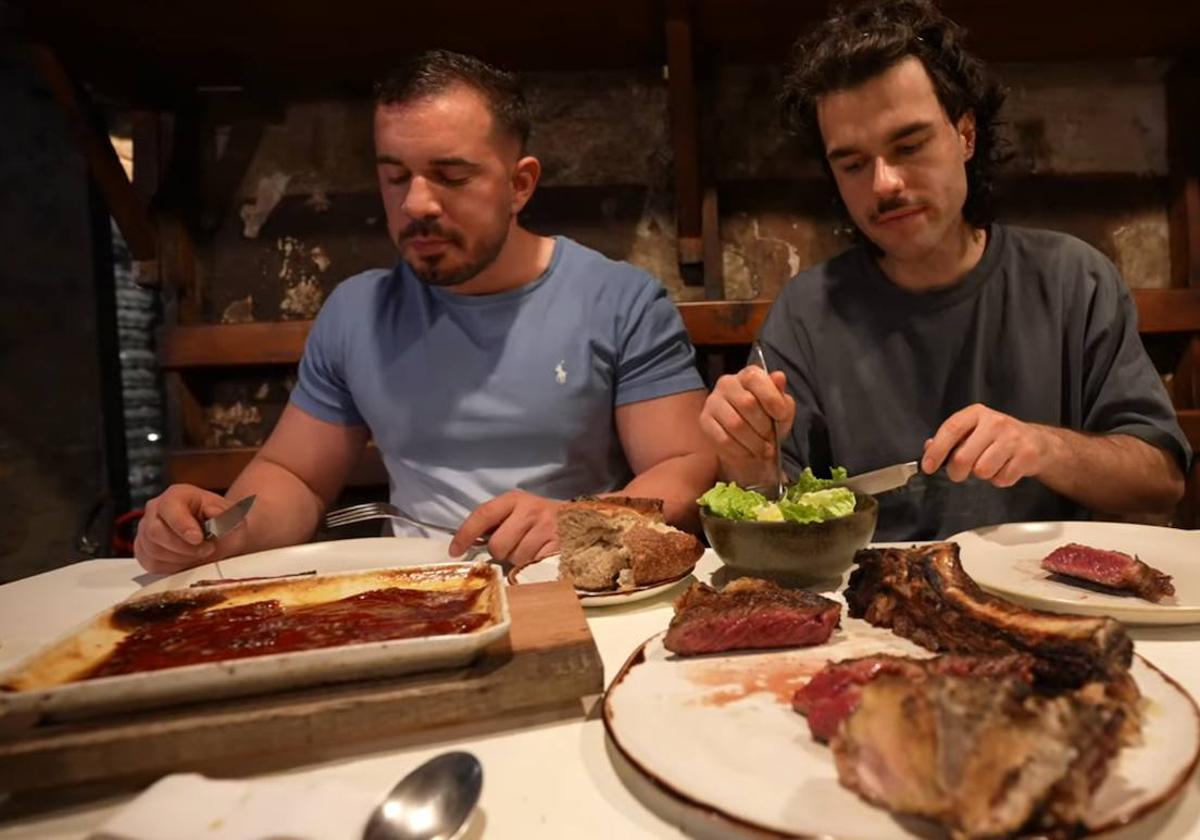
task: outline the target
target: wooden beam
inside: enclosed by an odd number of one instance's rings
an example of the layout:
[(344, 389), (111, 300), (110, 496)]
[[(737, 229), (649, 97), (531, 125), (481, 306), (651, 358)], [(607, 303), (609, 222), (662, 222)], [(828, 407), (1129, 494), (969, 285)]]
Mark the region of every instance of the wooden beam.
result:
[(155, 257), (157, 242), (155, 230), (145, 207), (127, 176), (109, 139), (100, 131), (89, 103), (81, 100), (80, 92), (55, 54), (48, 47), (32, 45), (27, 48), (29, 59), (57, 102), (106, 204), (123, 235), (132, 258), (136, 260), (150, 260)]
[(1185, 409), (1177, 412), (1179, 424), (1182, 430), (1194, 449), (1200, 451), (1200, 409)]
[(771, 304), (769, 300), (747, 301), (713, 301), (682, 303), (678, 306), (686, 328), (693, 343), (702, 346), (715, 346), (748, 344), (754, 340)]
[[(163, 129), (161, 116), (158, 112), (141, 110), (131, 113), (131, 133), (133, 156), (132, 186), (141, 204), (149, 209), (151, 220), (154, 224), (153, 200), (158, 191), (162, 176), (163, 154)], [(161, 231), (155, 223), (156, 234), (156, 259), (134, 260), (134, 279), (141, 286), (159, 289), (162, 285), (162, 278), (157, 257), (157, 252), (161, 250)]]
[(165, 323), (196, 324), (202, 321), (202, 283), (197, 270), (193, 231), (198, 204), (196, 181), (199, 171), (200, 143), (199, 107), (194, 97), (183, 97), (163, 128), (163, 141), (160, 146), (160, 181), (155, 203), (161, 236), (161, 257), (159, 261), (159, 272), (165, 295)]
[[(164, 472), (169, 483), (186, 483), (216, 491), (223, 491), (229, 487), (258, 451), (255, 446), (217, 449), (189, 448), (169, 451), (165, 459)], [(388, 483), (387, 473), (378, 449), (373, 445), (368, 445), (348, 481), (348, 486), (373, 486)]]
[(1170, 194), (1168, 212), (1172, 286), (1200, 287), (1200, 117), (1196, 105), (1200, 98), (1200, 52), (1178, 61), (1166, 76), (1166, 92), (1167, 146)]
[[(162, 329), (158, 339), (160, 366), (166, 370), (257, 365), (284, 365), (298, 363), (312, 321), (286, 321), (237, 324), (184, 325)], [(749, 344), (754, 339), (771, 304), (771, 300), (681, 302), (677, 304), (692, 342), (697, 345), (710, 346)], [(1200, 289), (1133, 290), (1139, 311), (1140, 331), (1146, 334), (1200, 332)]]
[(679, 262), (685, 265), (700, 264), (703, 260), (701, 208), (702, 195), (700, 161), (698, 108), (694, 61), (692, 24), (693, 0), (668, 0), (665, 27), (668, 81), (668, 104), (670, 135), (674, 159), (675, 181), (674, 192)]
[(228, 367), (249, 365), (296, 364), (302, 355), (305, 340), (313, 322), (304, 321), (259, 322), (240, 324), (201, 325), (179, 326), (162, 330), (158, 340), (160, 367), (169, 370), (180, 370), (189, 368)]
[(230, 125), (230, 133), (225, 143), (223, 152), (218, 159), (215, 143), (202, 144), (205, 150), (199, 171), (209, 173), (201, 181), (197, 189), (198, 216), (197, 223), (199, 230), (210, 235), (218, 229), (226, 213), (237, 204), (236, 194), (260, 144), (266, 128), (266, 118), (260, 113), (252, 113), (238, 116)]
[(1138, 310), (1139, 326), (1139, 333), (1151, 334), (1200, 332), (1200, 288), (1192, 289), (1137, 289), (1131, 290)]
[(720, 236), (719, 203), (718, 191), (714, 182), (706, 183), (703, 191), (701, 228), (702, 228), (703, 277), (705, 296), (708, 301), (721, 301), (725, 298), (723, 249)]

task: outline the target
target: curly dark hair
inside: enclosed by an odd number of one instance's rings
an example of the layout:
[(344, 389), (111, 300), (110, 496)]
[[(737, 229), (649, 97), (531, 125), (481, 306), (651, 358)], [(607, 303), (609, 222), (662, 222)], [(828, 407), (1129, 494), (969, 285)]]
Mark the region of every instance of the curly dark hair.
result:
[(930, 77), (939, 102), (953, 123), (968, 111), (974, 114), (976, 134), (974, 155), (966, 162), (967, 196), (962, 215), (972, 226), (984, 226), (993, 220), (992, 198), (995, 172), (1004, 157), (999, 146), (997, 116), (1005, 98), (1005, 89), (991, 77), (984, 63), (963, 47), (965, 30), (945, 16), (930, 0), (875, 0), (853, 8), (840, 8), (815, 29), (795, 42), (780, 100), (785, 127), (797, 134), (822, 162), (827, 173), (832, 177), (817, 119), (817, 100), (825, 94), (858, 86), (912, 55), (920, 60)]
[(457, 84), (463, 84), (477, 91), (486, 101), (500, 131), (517, 139), (520, 147), (520, 154), (524, 154), (531, 127), (530, 112), (518, 77), (513, 73), (499, 69), (475, 57), (447, 50), (429, 50), (413, 56), (389, 72), (374, 85), (375, 105), (399, 104), (440, 93)]

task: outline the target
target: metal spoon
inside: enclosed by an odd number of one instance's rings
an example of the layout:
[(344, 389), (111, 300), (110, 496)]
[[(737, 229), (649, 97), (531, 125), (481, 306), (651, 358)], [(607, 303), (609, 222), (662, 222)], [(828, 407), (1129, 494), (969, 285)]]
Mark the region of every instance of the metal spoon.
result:
[[(786, 492), (786, 485), (782, 462), (782, 454), (780, 445), (778, 425), (772, 420), (772, 429), (775, 459), (776, 475), (775, 500), (782, 499)], [(761, 367), (763, 371), (769, 374), (770, 370), (767, 364), (763, 350), (759, 342), (755, 341), (752, 346), (751, 364)]]
[(363, 840), (454, 840), (466, 824), (479, 799), (483, 780), (483, 769), (475, 756), (466, 752), (449, 752), (437, 756), (421, 765), (402, 778), (373, 812), (364, 831)]

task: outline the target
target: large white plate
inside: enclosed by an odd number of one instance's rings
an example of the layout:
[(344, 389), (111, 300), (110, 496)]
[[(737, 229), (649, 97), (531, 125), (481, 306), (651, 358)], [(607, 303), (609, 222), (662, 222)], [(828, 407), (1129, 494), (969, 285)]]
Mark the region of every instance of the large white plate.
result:
[[(493, 622), (472, 632), (374, 641), (188, 665), (166, 669), (109, 676), (24, 691), (0, 691), (0, 728), (31, 724), (44, 715), (72, 718), (158, 707), (196, 700), (247, 695), (313, 685), (360, 680), (456, 667), (467, 664), (488, 645), (506, 636), (512, 624), (505, 588), (499, 567), (492, 565), (489, 587), (493, 595)], [(95, 627), (105, 639), (111, 610), (104, 611), (45, 647), (47, 651), (76, 636), (96, 644)], [(376, 577), (357, 575), (358, 569), (320, 575), (353, 594), (373, 585)], [(429, 564), (410, 568), (417, 575), (426, 570), (455, 574), (465, 572), (471, 564)], [(15, 664), (6, 674), (17, 674), (43, 655), (41, 649)], [(303, 570), (268, 566), (253, 569), (257, 574), (278, 574)], [(8, 678), (0, 674), (0, 684)]]
[[(584, 608), (611, 606), (639, 601), (652, 598), (666, 592), (692, 576), (693, 569), (666, 582), (610, 592), (599, 592), (580, 589), (574, 590)], [(551, 555), (541, 560), (510, 571), (507, 577), (510, 584), (538, 583), (559, 580), (559, 555)]]
[[(843, 626), (827, 645), (799, 650), (679, 658), (663, 649), (661, 633), (639, 648), (611, 683), (603, 703), (604, 724), (613, 743), (634, 767), (670, 793), (735, 822), (791, 837), (835, 836), (841, 840), (887, 840), (916, 837), (886, 811), (867, 804), (839, 784), (830, 749), (813, 741), (804, 718), (791, 709), (791, 694), (828, 661), (879, 652), (930, 655), (890, 632), (843, 616)], [(1200, 714), (1184, 689), (1138, 657), (1131, 671), (1145, 699), (1143, 744), (1123, 749), (1091, 804), (1086, 823), (1097, 831), (1128, 824), (1164, 804), (1185, 785), (1200, 755)]]
[(464, 561), (487, 558), (486, 553), (450, 559), (448, 552), (449, 541), (419, 537), (372, 537), (309, 543), (258, 552), (203, 565), (157, 580), (138, 591), (134, 597), (172, 589), (185, 588), (198, 581), (259, 576), (284, 575), (310, 571), (322, 574), (359, 570)]
[[(1110, 616), (1129, 624), (1181, 624), (1200, 623), (1200, 532), (1127, 523), (1070, 521), (1003, 524), (967, 531), (948, 538), (960, 544), (962, 567), (984, 589), (1031, 606), (1057, 612)], [(1132, 554), (1172, 577), (1176, 595), (1156, 604), (1134, 596), (1113, 595), (1059, 581), (1039, 567), (1042, 559), (1054, 549), (1071, 542)]]

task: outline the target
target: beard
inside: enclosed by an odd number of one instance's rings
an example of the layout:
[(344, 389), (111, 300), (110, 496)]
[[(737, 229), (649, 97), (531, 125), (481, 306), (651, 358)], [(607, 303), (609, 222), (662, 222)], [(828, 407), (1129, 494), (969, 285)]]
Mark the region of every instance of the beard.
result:
[(447, 287), (458, 286), (472, 279), (492, 264), (501, 252), (508, 236), (508, 226), (503, 227), (496, 235), (482, 239), (474, 248), (466, 251), (461, 235), (443, 230), (434, 220), (417, 220), (407, 226), (397, 239), (401, 248), (407, 239), (417, 236), (435, 236), (447, 240), (451, 245), (464, 250), (466, 254), (464, 261), (447, 265), (446, 253), (425, 257), (403, 258), (418, 279), (430, 286)]

